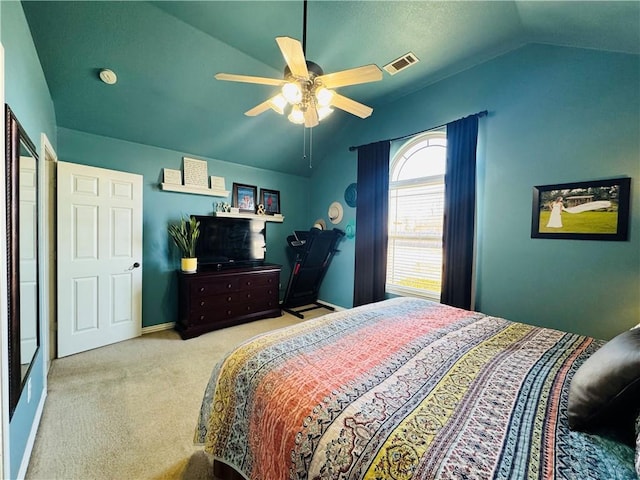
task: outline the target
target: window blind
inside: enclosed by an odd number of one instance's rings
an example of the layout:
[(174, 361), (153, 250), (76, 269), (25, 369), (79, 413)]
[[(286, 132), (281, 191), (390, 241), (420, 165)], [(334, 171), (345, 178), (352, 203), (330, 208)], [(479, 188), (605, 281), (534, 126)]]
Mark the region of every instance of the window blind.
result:
[(389, 232), (387, 278), (387, 286), (399, 290), (423, 290), (435, 296), (439, 296), (441, 281), (442, 259), (442, 241), (444, 202), (444, 176), (425, 178), (423, 182), (396, 182), (390, 186), (389, 211)]

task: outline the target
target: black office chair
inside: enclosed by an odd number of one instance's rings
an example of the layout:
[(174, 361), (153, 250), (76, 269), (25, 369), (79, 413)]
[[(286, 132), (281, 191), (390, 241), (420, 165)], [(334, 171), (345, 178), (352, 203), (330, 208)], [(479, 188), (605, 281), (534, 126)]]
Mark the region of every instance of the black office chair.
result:
[[(344, 236), (344, 232), (338, 229), (328, 230), (320, 230), (313, 227), (309, 232), (297, 231), (292, 235), (287, 237), (287, 241), (295, 256), (291, 274), (282, 306), (283, 310), (299, 318), (304, 318), (303, 312), (323, 308), (333, 311), (333, 307), (317, 302), (318, 294), (323, 279), (333, 256), (337, 251), (336, 246), (340, 239)], [(297, 311), (292, 309), (296, 307), (314, 305)]]

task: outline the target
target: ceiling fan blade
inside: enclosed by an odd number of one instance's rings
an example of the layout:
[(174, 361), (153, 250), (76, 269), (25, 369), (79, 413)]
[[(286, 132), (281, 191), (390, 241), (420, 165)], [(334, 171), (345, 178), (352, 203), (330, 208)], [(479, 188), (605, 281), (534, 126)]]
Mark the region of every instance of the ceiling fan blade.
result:
[(245, 112), (246, 117), (247, 116), (256, 116), (270, 109), (270, 103), (271, 99), (268, 99), (249, 110)]
[(373, 64), (368, 65), (319, 76), (317, 79), (327, 88), (333, 88), (377, 81), (381, 80), (383, 76), (382, 72), (377, 65)]
[(335, 93), (332, 99), (331, 104), (336, 107), (349, 113), (364, 119), (370, 116), (373, 112), (373, 108), (367, 106), (339, 94)]
[(304, 54), (301, 43), (297, 40), (289, 37), (276, 37), (276, 41), (287, 64), (292, 74), (297, 77), (309, 78), (309, 74)]
[(261, 84), (277, 86), (281, 86), (286, 82), (282, 79), (241, 75), (232, 74), (224, 73), (219, 73), (215, 75), (215, 79), (221, 80), (239, 82), (257, 84)]
[(308, 128), (313, 128), (319, 124), (318, 114), (316, 108), (312, 106), (309, 106), (304, 113), (305, 127)]

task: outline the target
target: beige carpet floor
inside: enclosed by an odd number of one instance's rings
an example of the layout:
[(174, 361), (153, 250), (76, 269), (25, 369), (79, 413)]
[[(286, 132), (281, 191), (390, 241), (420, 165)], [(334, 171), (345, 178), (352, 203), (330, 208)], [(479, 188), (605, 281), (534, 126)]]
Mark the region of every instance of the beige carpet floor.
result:
[[(183, 342), (174, 330), (151, 333), (138, 338), (53, 361), (48, 378), (49, 391), (26, 478), (30, 480), (77, 479), (165, 479), (214, 480), (210, 461), (200, 447), (193, 445), (193, 435), (203, 393), (214, 364), (230, 349), (254, 335), (302, 321), (286, 313), (280, 318), (262, 320), (213, 332)], [(305, 320), (328, 312), (321, 309), (305, 314)]]

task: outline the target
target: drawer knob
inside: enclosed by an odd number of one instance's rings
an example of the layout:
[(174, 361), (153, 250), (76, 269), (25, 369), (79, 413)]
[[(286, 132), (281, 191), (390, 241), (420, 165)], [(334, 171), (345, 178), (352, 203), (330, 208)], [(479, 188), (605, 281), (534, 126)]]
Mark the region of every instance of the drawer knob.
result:
[(204, 300), (203, 302), (202, 300), (200, 303), (200, 306), (204, 306), (205, 304)]
[(251, 306), (247, 306), (246, 309), (248, 311), (252, 310), (251, 309)]
[(251, 298), (251, 293), (247, 293), (246, 296), (247, 299)]
[(200, 292), (204, 292), (205, 288), (203, 287), (202, 286), (199, 290)]
[(200, 320), (204, 320), (205, 316), (204, 318), (204, 315), (201, 315), (200, 318)]
[(273, 294), (273, 291), (271, 290), (268, 291), (269, 294)]
[(232, 315), (232, 311), (230, 310), (228, 310), (227, 313), (228, 316), (231, 316)]
[(229, 283), (227, 286), (228, 289), (231, 289), (232, 288), (232, 284)]
[(273, 283), (273, 279), (269, 278), (271, 279), (268, 279), (268, 282), (269, 284)]
[(228, 298), (227, 296), (227, 301), (230, 302), (232, 301), (232, 297), (230, 295)]
[(246, 284), (247, 286), (251, 286), (251, 281), (247, 281)]

